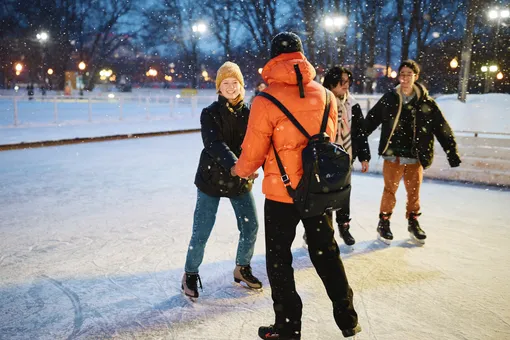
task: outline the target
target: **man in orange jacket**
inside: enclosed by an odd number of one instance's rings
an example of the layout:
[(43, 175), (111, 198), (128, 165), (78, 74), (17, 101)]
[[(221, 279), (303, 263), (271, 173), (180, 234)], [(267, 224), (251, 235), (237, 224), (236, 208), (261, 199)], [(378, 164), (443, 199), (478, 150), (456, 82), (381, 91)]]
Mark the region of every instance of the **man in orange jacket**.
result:
[[(243, 142), (241, 155), (231, 173), (246, 178), (264, 164), (263, 192), (266, 197), (264, 209), (265, 221), (266, 267), (274, 304), (275, 325), (259, 327), (259, 336), (263, 339), (301, 339), (302, 301), (296, 290), (292, 264), (291, 246), (296, 234), (296, 227), (302, 220), (308, 239), (309, 252), (312, 262), (322, 281), (332, 302), (335, 321), (345, 337), (350, 337), (359, 332), (358, 318), (353, 306), (353, 292), (349, 285), (334, 234), (332, 216), (328, 214), (307, 218), (301, 217), (283, 183), (272, 145), (276, 148), (291, 182), (291, 187), (296, 187), (303, 173), (301, 153), (308, 141), (278, 107), (264, 97), (256, 97), (251, 109), (246, 136)], [(293, 33), (283, 32), (274, 37), (271, 44), (271, 59), (263, 69), (262, 76), (268, 86), (264, 91), (279, 100), (294, 116), (311, 136), (319, 132), (325, 108), (325, 88), (314, 80), (316, 73), (314, 67), (309, 63), (304, 55), (300, 38)], [(331, 101), (328, 124), (326, 131), (329, 136), (336, 136), (338, 111), (334, 96), (330, 96)]]

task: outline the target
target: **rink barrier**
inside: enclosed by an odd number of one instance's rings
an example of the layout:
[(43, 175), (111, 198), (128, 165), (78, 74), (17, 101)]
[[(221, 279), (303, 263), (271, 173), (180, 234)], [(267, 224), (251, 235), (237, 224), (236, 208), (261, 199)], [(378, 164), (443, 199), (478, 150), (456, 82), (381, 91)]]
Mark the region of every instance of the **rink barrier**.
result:
[(0, 152), (3, 151), (25, 149), (45, 147), (55, 146), (84, 143), (103, 142), (117, 140), (164, 136), (169, 135), (200, 132), (200, 129), (185, 129), (187, 130), (163, 131), (157, 132), (135, 133), (123, 134), (107, 136), (90, 137), (67, 139), (32, 142), (25, 142), (13, 144), (8, 144), (0, 145)]

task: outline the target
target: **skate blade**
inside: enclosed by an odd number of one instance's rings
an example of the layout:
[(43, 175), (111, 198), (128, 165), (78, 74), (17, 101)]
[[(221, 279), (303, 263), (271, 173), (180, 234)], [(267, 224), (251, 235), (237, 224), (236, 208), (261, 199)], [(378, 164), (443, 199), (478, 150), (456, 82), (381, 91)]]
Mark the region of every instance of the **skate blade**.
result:
[(425, 244), (425, 239), (421, 240), (415, 237), (413, 233), (409, 233), (410, 237), (411, 240), (418, 245), (420, 245), (420, 246)]
[(237, 282), (234, 281), (233, 285), (238, 286), (239, 286), (248, 290), (254, 291), (257, 292), (261, 292), (263, 291), (263, 287), (258, 288), (254, 287), (250, 287), (248, 284), (243, 281)]
[(377, 239), (383, 243), (387, 245), (390, 245), (391, 244), (391, 240), (386, 239), (382, 237), (380, 236), (382, 235), (377, 234)]

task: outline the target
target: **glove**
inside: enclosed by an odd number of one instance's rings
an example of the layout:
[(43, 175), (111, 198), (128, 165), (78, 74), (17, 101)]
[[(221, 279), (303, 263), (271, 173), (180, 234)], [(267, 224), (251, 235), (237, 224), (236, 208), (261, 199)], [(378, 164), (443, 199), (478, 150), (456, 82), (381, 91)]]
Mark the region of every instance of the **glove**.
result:
[(448, 158), (448, 160), (450, 167), (454, 168), (459, 166), (461, 162), (460, 158), (455, 154), (455, 155)]

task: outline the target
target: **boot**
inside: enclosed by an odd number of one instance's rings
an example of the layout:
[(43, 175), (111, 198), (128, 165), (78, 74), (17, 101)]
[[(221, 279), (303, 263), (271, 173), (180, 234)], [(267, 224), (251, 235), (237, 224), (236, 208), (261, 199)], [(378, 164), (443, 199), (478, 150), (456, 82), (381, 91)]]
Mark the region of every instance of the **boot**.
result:
[(198, 274), (191, 274), (185, 273), (183, 276), (182, 281), (181, 288), (186, 296), (187, 296), (191, 298), (198, 298), (199, 296), (198, 287), (198, 283), (202, 291), (202, 285), (200, 277)]
[(412, 239), (419, 243), (424, 244), (425, 242), (426, 237), (426, 233), (422, 230), (418, 221), (418, 217), (422, 214), (420, 213), (411, 213), (409, 214), (408, 225), (408, 230)]
[(355, 240), (351, 234), (349, 230), (350, 228), (350, 219), (349, 221), (342, 223), (344, 224), (339, 224), (339, 233), (343, 240), (346, 245), (351, 246), (355, 244)]
[(258, 334), (261, 339), (268, 339), (289, 340), (297, 340), (301, 339), (299, 334), (295, 336), (297, 337), (285, 337), (280, 335), (274, 325), (269, 325), (271, 326), (263, 326), (259, 327)]
[(252, 274), (252, 270), (250, 265), (245, 266), (241, 266), (237, 265), (233, 273), (234, 277), (234, 280), (236, 283), (245, 282), (249, 288), (256, 289), (261, 289), (262, 287), (262, 283)]
[(380, 218), (377, 229), (378, 235), (378, 239), (387, 244), (388, 245), (390, 244), (392, 239), (393, 239), (393, 235), (390, 228), (390, 221), (391, 213), (380, 213), (379, 218)]
[(361, 332), (361, 328), (359, 324), (358, 324), (354, 327), (356, 328), (342, 330), (342, 334), (345, 338), (354, 339), (355, 339), (355, 335), (360, 332)]

